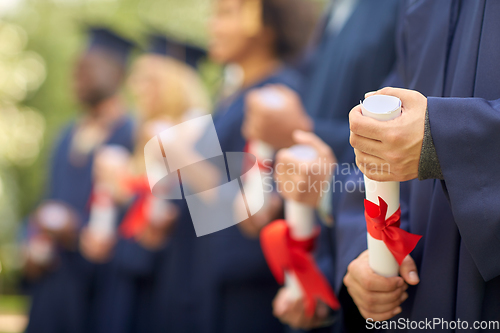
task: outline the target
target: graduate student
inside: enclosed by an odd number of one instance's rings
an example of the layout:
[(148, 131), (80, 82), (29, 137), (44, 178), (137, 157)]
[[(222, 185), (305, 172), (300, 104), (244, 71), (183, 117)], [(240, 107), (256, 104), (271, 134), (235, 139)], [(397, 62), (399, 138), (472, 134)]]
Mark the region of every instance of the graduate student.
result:
[[(341, 194), (347, 171), (340, 168), (354, 162), (354, 155), (348, 141), (349, 135), (348, 112), (354, 105), (358, 104), (365, 92), (378, 89), (395, 66), (395, 36), (399, 0), (372, 1), (368, 0), (340, 0), (331, 2), (322, 23), (317, 28), (318, 37), (311, 45), (310, 53), (300, 68), (303, 78), (299, 94), (282, 87), (284, 104), (281, 108), (269, 107), (257, 100), (257, 94), (249, 94), (243, 127), (244, 136), (249, 140), (263, 140), (277, 149), (284, 148), (297, 143), (293, 136), (295, 130), (313, 132), (333, 150), (333, 158), (339, 164), (339, 169), (332, 171), (335, 176), (331, 204), (327, 200), (330, 213), (334, 214)], [(283, 321), (295, 327), (310, 328), (315, 325), (302, 319), (303, 305), (286, 300), (285, 293), (280, 293), (275, 302), (275, 314)], [(322, 228), (318, 250), (321, 254), (318, 263), (325, 274), (332, 280), (334, 275), (332, 258), (335, 245), (332, 241), (334, 236), (329, 228)], [(311, 206), (316, 207), (320, 204), (319, 200)], [(313, 198), (317, 199), (315, 194), (311, 193)], [(307, 202), (310, 198), (302, 198)]]
[[(255, 228), (261, 221), (244, 221), (238, 225), (196, 239), (192, 221), (187, 210), (179, 218), (177, 232), (172, 236), (168, 272), (165, 279), (169, 288), (162, 294), (163, 306), (156, 306), (164, 319), (163, 330), (173, 332), (279, 332), (283, 330), (281, 323), (273, 317), (271, 303), (278, 287), (268, 268), (263, 256)], [(309, 36), (308, 29), (310, 6), (302, 1), (250, 0), (216, 0), (214, 4), (214, 14), (211, 21), (209, 52), (212, 60), (223, 65), (229, 65), (239, 73), (239, 79), (232, 87), (232, 94), (220, 100), (213, 115), (213, 119), (219, 142), (223, 152), (243, 152), (246, 143), (241, 134), (241, 127), (245, 110), (245, 98), (249, 90), (271, 84), (283, 84), (297, 89), (297, 76), (285, 69), (286, 63), (301, 52)], [(272, 216), (259, 219), (266, 219), (265, 223), (269, 222)]]
[[(289, 91), (283, 95), (285, 102), (283, 107), (278, 111), (261, 103), (255, 103), (255, 98), (249, 97), (248, 106), (243, 127), (244, 137), (249, 140), (263, 140), (277, 149), (288, 147), (294, 143), (292, 136), (294, 130), (313, 131), (331, 147), (340, 163), (354, 161), (352, 150), (348, 143), (349, 131), (347, 110), (357, 104), (365, 92), (379, 88), (395, 64), (395, 34), (398, 5), (398, 0), (371, 1), (367, 0), (341, 0), (331, 2), (321, 23), (317, 28), (318, 37), (313, 40), (309, 54), (299, 67), (303, 78), (299, 95)], [(363, 78), (353, 81), (353, 77)]]
[[(249, 94), (253, 89), (279, 85), (295, 91), (298, 87), (297, 77), (284, 67), (293, 63), (304, 51), (305, 43), (309, 40), (312, 22), (312, 9), (305, 1), (245, 0), (219, 0), (216, 4), (216, 13), (212, 21), (210, 55), (214, 61), (225, 64), (237, 64), (242, 71), (241, 87), (231, 96), (220, 102), (214, 116), (214, 121), (221, 145), (222, 151), (242, 151), (247, 142), (241, 133)], [(278, 287), (267, 266), (257, 237), (262, 226), (277, 217), (277, 209), (270, 195), (268, 204), (253, 217), (237, 225), (207, 236), (206, 241), (211, 250), (213, 282), (211, 287), (214, 291), (213, 332), (284, 332), (284, 326), (272, 315), (272, 300), (277, 292)], [(257, 16), (253, 11), (260, 8)]]
[[(77, 234), (80, 227), (88, 221), (88, 206), (92, 185), (92, 168), (95, 152), (104, 144), (115, 144), (131, 151), (133, 144), (133, 128), (131, 119), (127, 116), (126, 107), (119, 93), (124, 78), (129, 53), (133, 44), (108, 29), (95, 27), (89, 29), (90, 40), (88, 47), (77, 60), (73, 74), (73, 88), (83, 111), (81, 115), (64, 129), (53, 151), (45, 201), (37, 210), (33, 217), (38, 229), (56, 241), (54, 263), (46, 274), (33, 283), (33, 298), (27, 332), (84, 332), (89, 301), (88, 296), (91, 278), (92, 266), (82, 258), (78, 251)], [(47, 209), (46, 205), (53, 205), (54, 202), (61, 203), (58, 209)], [(61, 213), (61, 207), (66, 207), (71, 213)], [(68, 236), (67, 232), (69, 223), (73, 232)], [(67, 246), (67, 239), (73, 240), (71, 244)], [(61, 223), (52, 224), (57, 218)]]
[[(160, 35), (150, 36), (150, 47), (147, 53), (138, 58), (134, 64), (129, 83), (136, 101), (139, 121), (133, 155), (121, 153), (115, 146), (104, 146), (97, 155), (94, 167), (94, 186), (96, 197), (91, 206), (102, 204), (97, 196), (107, 196), (111, 203), (108, 208), (123, 212), (116, 215), (112, 232), (106, 236), (94, 228), (89, 228), (82, 239), (82, 250), (86, 258), (100, 264), (96, 272), (94, 295), (91, 305), (90, 321), (92, 325), (88, 332), (118, 333), (125, 332), (151, 332), (152, 319), (151, 298), (155, 290), (155, 269), (159, 258), (164, 250), (168, 253), (168, 239), (174, 227), (178, 209), (173, 203), (153, 197), (146, 174), (144, 152), (145, 143), (162, 131), (170, 127), (196, 116), (206, 113), (209, 108), (208, 98), (200, 79), (193, 68), (170, 55), (167, 51), (172, 42)], [(111, 237), (115, 242), (113, 248), (109, 249), (107, 261), (103, 263), (93, 255), (95, 250), (87, 246), (88, 238)], [(103, 215), (98, 223), (109, 223)]]
[[(435, 318), (433, 330), (451, 332), (466, 329), (497, 331), (500, 318), (500, 241), (500, 212), (496, 203), (499, 180), (495, 166), (499, 163), (498, 145), (500, 141), (497, 128), (500, 120), (500, 93), (497, 85), (500, 68), (497, 60), (500, 54), (500, 24), (497, 18), (500, 13), (500, 3), (493, 1), (423, 1), (406, 3), (401, 33), (398, 39), (398, 76), (405, 89), (385, 88), (375, 93), (400, 97), (402, 104), (402, 116), (392, 121), (378, 122), (362, 116), (358, 106), (350, 112), (351, 142), (355, 150), (357, 163), (363, 173), (373, 171), (373, 179), (381, 181), (410, 181), (408, 196), (409, 211), (408, 230), (423, 236), (414, 251), (407, 257), (400, 270), (401, 277), (386, 278), (373, 274), (367, 263), (367, 254), (364, 247), (356, 246), (358, 257), (351, 261), (346, 258), (340, 261), (339, 275), (343, 275), (343, 284), (363, 318), (371, 318), (376, 321), (389, 320), (388, 324), (412, 321), (431, 321)], [(351, 223), (363, 224), (360, 207), (359, 219), (350, 218)]]

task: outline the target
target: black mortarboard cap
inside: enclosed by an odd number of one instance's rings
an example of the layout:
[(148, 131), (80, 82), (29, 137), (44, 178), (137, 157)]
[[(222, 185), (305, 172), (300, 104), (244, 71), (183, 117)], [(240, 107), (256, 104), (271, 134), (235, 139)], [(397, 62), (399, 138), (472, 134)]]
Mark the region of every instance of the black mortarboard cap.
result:
[(207, 56), (207, 52), (203, 49), (199, 47), (180, 42), (164, 36), (160, 35), (151, 35), (149, 39), (149, 47), (148, 52), (158, 54), (164, 56), (169, 56), (174, 58), (187, 64), (196, 69), (198, 65), (199, 61)]
[(114, 56), (120, 62), (125, 65), (128, 61), (129, 56), (131, 52), (134, 47), (134, 43), (128, 40), (107, 28), (101, 27), (89, 27), (88, 30), (89, 38), (88, 50), (101, 49), (106, 51)]

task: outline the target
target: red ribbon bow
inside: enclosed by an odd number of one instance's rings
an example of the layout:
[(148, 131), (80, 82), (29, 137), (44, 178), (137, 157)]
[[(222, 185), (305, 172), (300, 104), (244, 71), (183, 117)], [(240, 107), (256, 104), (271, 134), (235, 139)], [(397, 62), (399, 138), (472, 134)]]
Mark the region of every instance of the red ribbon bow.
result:
[(397, 261), (399, 265), (401, 265), (405, 257), (412, 252), (415, 247), (422, 236), (410, 233), (400, 229), (401, 208), (400, 208), (386, 220), (386, 216), (388, 205), (381, 197), (378, 197), (379, 201), (379, 205), (377, 205), (368, 200), (364, 199), (365, 211), (365, 216), (367, 224), (367, 231), (372, 237), (378, 240), (382, 240), (386, 245)]
[(285, 220), (276, 220), (268, 225), (262, 230), (260, 239), (264, 255), (272, 273), (279, 284), (284, 285), (284, 275), (285, 271), (293, 272), (299, 281), (304, 292), (306, 310), (306, 314), (310, 317), (314, 315), (317, 299), (322, 301), (333, 309), (338, 310), (340, 305), (335, 295), (327, 281), (316, 265), (311, 253), (318, 233), (309, 239), (298, 241), (291, 238), (289, 227)]
[(125, 238), (131, 238), (139, 234), (144, 231), (148, 224), (148, 216), (150, 201), (150, 196), (152, 196), (147, 178), (145, 177), (139, 177), (137, 178), (131, 178), (126, 180), (126, 186), (128, 190), (136, 195), (136, 198), (128, 210), (119, 228), (121, 235)]

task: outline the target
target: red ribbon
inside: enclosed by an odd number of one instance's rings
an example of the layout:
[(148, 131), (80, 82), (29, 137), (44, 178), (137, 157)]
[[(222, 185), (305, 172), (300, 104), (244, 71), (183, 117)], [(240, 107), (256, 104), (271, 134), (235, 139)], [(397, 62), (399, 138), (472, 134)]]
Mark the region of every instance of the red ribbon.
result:
[(121, 235), (125, 238), (131, 238), (144, 231), (149, 222), (148, 216), (151, 192), (146, 176), (133, 179), (127, 179), (126, 186), (132, 193), (136, 194), (136, 198), (128, 210), (119, 228)]
[(386, 202), (379, 196), (379, 205), (377, 205), (368, 200), (364, 199), (365, 211), (365, 216), (367, 224), (367, 231), (372, 237), (378, 240), (382, 240), (386, 245), (397, 261), (399, 265), (401, 265), (406, 256), (411, 253), (422, 236), (410, 233), (400, 229), (401, 208), (400, 208), (392, 215), (386, 219), (386, 215), (388, 206)]
[(301, 285), (305, 299), (306, 313), (309, 317), (313, 317), (316, 307), (316, 302), (318, 299), (322, 301), (333, 309), (338, 310), (340, 305), (333, 291), (325, 278), (318, 268), (311, 254), (318, 233), (309, 239), (298, 241), (291, 238), (289, 227), (285, 220), (276, 220), (268, 225), (262, 230), (260, 239), (264, 255), (272, 273), (279, 284), (284, 285), (284, 274), (286, 271), (294, 273)]

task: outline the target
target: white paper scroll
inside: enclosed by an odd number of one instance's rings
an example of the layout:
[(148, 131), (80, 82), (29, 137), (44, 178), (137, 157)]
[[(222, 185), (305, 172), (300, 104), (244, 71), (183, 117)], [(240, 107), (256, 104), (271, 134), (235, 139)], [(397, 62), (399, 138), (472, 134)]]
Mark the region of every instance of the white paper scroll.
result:
[[(278, 110), (284, 107), (285, 103), (284, 99), (281, 94), (277, 89), (270, 87), (262, 88), (259, 92), (259, 98), (261, 102), (269, 108)], [(265, 142), (259, 140), (251, 143), (250, 152), (256, 155), (260, 161), (271, 160), (274, 155), (274, 151), (273, 147)]]
[[(285, 200), (285, 218), (290, 228), (290, 234), (293, 239), (298, 240), (304, 240), (313, 237), (315, 224), (314, 208), (301, 203), (290, 200)], [(318, 157), (316, 150), (309, 146), (305, 145), (296, 145), (289, 148), (289, 152), (296, 158), (301, 161), (306, 162), (314, 161)], [(302, 287), (294, 274), (289, 272), (285, 272), (285, 287), (289, 290), (289, 294), (292, 299), (298, 299), (302, 297), (303, 293)]]
[(64, 229), (71, 218), (71, 215), (67, 207), (60, 203), (56, 202), (48, 202), (41, 206), (38, 213), (38, 218), (42, 226), (50, 230), (60, 230)]
[[(256, 156), (259, 163), (272, 161), (274, 157), (275, 151), (271, 145), (261, 140), (250, 141), (249, 143), (248, 152)], [(260, 102), (269, 108), (278, 110), (284, 106), (284, 100), (279, 91), (271, 87), (267, 87), (259, 90), (259, 98)], [(257, 187), (256, 181), (257, 177), (261, 178), (262, 186), (266, 181), (265, 177), (259, 173), (254, 179), (247, 178), (247, 183), (251, 185), (245, 185), (252, 187), (252, 186)], [(265, 208), (270, 201), (271, 192), (264, 192), (264, 198), (263, 207)]]
[[(109, 170), (112, 170), (119, 174), (126, 169), (130, 158), (130, 153), (124, 147), (117, 145), (106, 145), (97, 152), (94, 168), (94, 180), (95, 182), (92, 195), (92, 200), (90, 206), (90, 213), (88, 225), (90, 231), (99, 237), (108, 238), (114, 236), (116, 232), (118, 215), (117, 208), (113, 199), (113, 194), (116, 190), (114, 186), (107, 177), (110, 177)], [(96, 172), (99, 167), (104, 168), (109, 171), (103, 175)]]
[(94, 198), (90, 207), (90, 213), (88, 227), (91, 232), (98, 237), (105, 238), (109, 238), (115, 235), (116, 231), (117, 219), (118, 216), (117, 209), (110, 195), (96, 187), (94, 191)]
[[(369, 264), (373, 271), (379, 275), (386, 277), (398, 276), (399, 272), (399, 266), (396, 260), (383, 241), (375, 239), (367, 233), (367, 237), (369, 254)], [(388, 209), (386, 215), (387, 218), (394, 214), (398, 209), (400, 205), (400, 183), (392, 181), (386, 182), (380, 182), (369, 179), (365, 174), (364, 178), (366, 199), (378, 205), (380, 196), (388, 205)], [(364, 100), (361, 104), (363, 115), (381, 121), (388, 121), (397, 118), (401, 113), (401, 102), (397, 97), (384, 95), (372, 95)]]

